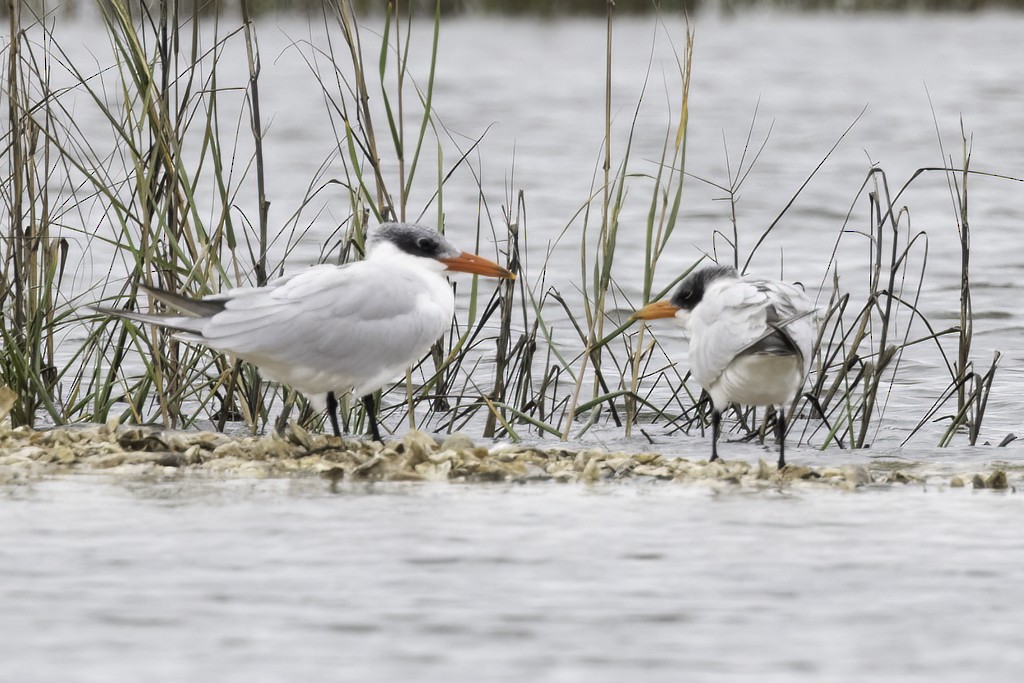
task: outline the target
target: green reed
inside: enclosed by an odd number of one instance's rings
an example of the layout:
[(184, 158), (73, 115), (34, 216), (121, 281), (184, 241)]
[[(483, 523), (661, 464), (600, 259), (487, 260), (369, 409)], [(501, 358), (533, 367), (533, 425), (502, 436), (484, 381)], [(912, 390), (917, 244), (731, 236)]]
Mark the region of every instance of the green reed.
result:
[(49, 170), (55, 162), (55, 151), (50, 139), (57, 122), (45, 108), (37, 114), (37, 108), (52, 96), (48, 56), (34, 51), (22, 28), (21, 3), (10, 2), (8, 15), (9, 27), (4, 86), (8, 127), (4, 142), (7, 167), (2, 192), (7, 226), (0, 265), (0, 308), (4, 319), (0, 329), (3, 344), (0, 356), (0, 381), (15, 389), (18, 397), (10, 415), (15, 423), (33, 425), (40, 410), (54, 420), (60, 416), (59, 398), (55, 397), (61, 374), (55, 363), (55, 347), (60, 342), (56, 330), (67, 317), (67, 312), (59, 309), (57, 299), (67, 273), (69, 245), (61, 234), (49, 182)]

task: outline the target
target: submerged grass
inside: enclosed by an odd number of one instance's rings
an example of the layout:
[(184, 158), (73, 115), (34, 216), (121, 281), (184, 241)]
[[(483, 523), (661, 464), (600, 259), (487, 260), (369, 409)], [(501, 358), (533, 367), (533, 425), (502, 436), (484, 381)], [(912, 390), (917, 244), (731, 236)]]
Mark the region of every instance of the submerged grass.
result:
[[(321, 262), (342, 263), (361, 257), (368, 227), (385, 220), (426, 221), (444, 230), (446, 185), (472, 177), (480, 199), (474, 249), (495, 256), (520, 277), (491, 289), (472, 281), (456, 284), (468, 310), (403, 381), (380, 392), (380, 416), (389, 431), (416, 426), (445, 434), (478, 425), (483, 436), (581, 438), (594, 424), (616, 425), (627, 437), (655, 422), (674, 430), (703, 430), (709, 421), (709, 401), (658, 340), (622, 314), (664, 295), (687, 273), (665, 273), (658, 264), (681, 224), (693, 41), (690, 24), (677, 48), (678, 88), (658, 161), (637, 171), (631, 152), (643, 95), (624, 140), (612, 134), (614, 3), (606, 4), (605, 131), (592, 189), (554, 242), (578, 240), (581, 265), (578, 296), (566, 296), (549, 282), (549, 262), (530, 264), (527, 205), (513, 174), (499, 213), (482, 187), (478, 138), (466, 144), (450, 132), (434, 106), (442, 2), (433, 5), (431, 43), (425, 82), (414, 79), (410, 63), (413, 20), (399, 4), (374, 20), (380, 51), (368, 50), (364, 24), (348, 0), (329, 0), (320, 7), (326, 42), (295, 42), (318, 84), (335, 143), (296, 209), (276, 232), (272, 227), (262, 146), (268, 133), (260, 109), (260, 51), (249, 0), (242, 0), (240, 19), (206, 18), (168, 2), (142, 6), (123, 0), (102, 0), (103, 19), (115, 66), (93, 71), (71, 61), (54, 37), (52, 20), (11, 10), (3, 94), (7, 107), (0, 301), (3, 318), (0, 381), (16, 391), (9, 419), (17, 425), (160, 421), (169, 427), (244, 422), (252, 432), (319, 429), (322, 419), (299, 394), (262, 381), (257, 369), (210, 350), (182, 345), (160, 330), (141, 329), (124, 320), (80, 319), (86, 305), (137, 307), (140, 283), (200, 296), (238, 285), (260, 285), (282, 272), (296, 245), (308, 239), (318, 197), (340, 193), (343, 214), (319, 251)], [(970, 247), (966, 180), (973, 175), (966, 136), (962, 165), (920, 170), (892, 197), (884, 170), (871, 168), (852, 203), (819, 287), (821, 327), (806, 393), (789, 407), (789, 424), (816, 447), (860, 448), (870, 445), (885, 417), (889, 394), (907, 349), (927, 346), (949, 372), (949, 387), (922, 415), (920, 427), (934, 419), (949, 420), (942, 446), (963, 431), (972, 445), (978, 440), (999, 357), (981, 374), (971, 357)], [(963, 255), (960, 325), (938, 330), (918, 308), (927, 270), (928, 235), (911, 230), (910, 210), (899, 204), (903, 189), (938, 172), (946, 175), (955, 207)], [(739, 190), (765, 148), (752, 146), (753, 124), (734, 172), (718, 187), (733, 208), (732, 235), (719, 235), (712, 258), (745, 268), (830, 155), (831, 149), (767, 227), (751, 240), (735, 219)], [(631, 301), (615, 275), (624, 209), (634, 200), (646, 208), (641, 300)], [(868, 281), (849, 282), (835, 260), (841, 241), (866, 239)], [(87, 263), (95, 246), (115, 254), (100, 277), (83, 288), (69, 274), (71, 248)], [(109, 139), (92, 140), (76, 125), (68, 94), (82, 96), (108, 123)], [(221, 60), (239, 40), (244, 44), (248, 72), (244, 84), (223, 82)], [(737, 410), (735, 428), (750, 438), (763, 438), (774, 417)], [(341, 417), (347, 433), (366, 428), (361, 403), (345, 401)], [(56, 91), (49, 83), (56, 66), (72, 76), (73, 85)], [(237, 208), (255, 197), (254, 218)], [(956, 340), (955, 361), (948, 358), (947, 338)], [(864, 206), (866, 229), (852, 228)]]

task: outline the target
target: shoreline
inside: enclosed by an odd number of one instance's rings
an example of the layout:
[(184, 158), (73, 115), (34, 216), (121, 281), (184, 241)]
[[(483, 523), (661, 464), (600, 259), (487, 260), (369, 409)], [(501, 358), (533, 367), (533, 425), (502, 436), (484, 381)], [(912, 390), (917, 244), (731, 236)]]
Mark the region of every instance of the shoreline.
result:
[(284, 435), (232, 436), (214, 432), (169, 430), (154, 426), (74, 425), (43, 430), (15, 429), (0, 424), (0, 485), (24, 483), (52, 476), (82, 473), (102, 473), (137, 478), (206, 474), (231, 479), (321, 477), (334, 487), (341, 482), (563, 483), (592, 484), (638, 481), (705, 484), (729, 490), (767, 490), (798, 487), (823, 487), (846, 491), (907, 486), (987, 489), (1014, 492), (1024, 483), (1024, 468), (990, 465), (978, 467), (924, 461), (880, 460), (864, 463), (808, 467), (794, 462), (781, 471), (765, 461), (728, 460), (713, 462), (651, 452), (617, 452), (598, 447), (536, 446), (509, 443), (481, 445), (461, 433), (440, 440), (418, 429), (382, 443), (310, 433), (294, 424)]

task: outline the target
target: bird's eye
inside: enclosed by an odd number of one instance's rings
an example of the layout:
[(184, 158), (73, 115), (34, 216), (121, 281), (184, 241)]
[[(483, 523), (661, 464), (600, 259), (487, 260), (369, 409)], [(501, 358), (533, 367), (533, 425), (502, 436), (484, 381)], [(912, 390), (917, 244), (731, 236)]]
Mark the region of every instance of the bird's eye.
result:
[(680, 298), (684, 300), (688, 300), (691, 296), (693, 291), (689, 290), (685, 290), (680, 293)]
[(427, 237), (422, 237), (417, 240), (417, 247), (421, 250), (426, 252), (430, 252), (436, 250), (436, 243), (431, 239)]

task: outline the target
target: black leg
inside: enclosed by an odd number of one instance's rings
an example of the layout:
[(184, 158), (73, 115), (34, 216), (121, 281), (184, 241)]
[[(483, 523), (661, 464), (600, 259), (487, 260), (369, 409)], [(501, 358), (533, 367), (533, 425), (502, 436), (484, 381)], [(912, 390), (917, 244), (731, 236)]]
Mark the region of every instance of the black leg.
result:
[(376, 405), (372, 394), (368, 394), (362, 397), (362, 401), (366, 412), (370, 427), (374, 441), (383, 442), (378, 428), (376, 413)]
[(717, 451), (717, 442), (719, 438), (721, 415), (720, 411), (713, 407), (712, 414), (712, 455), (709, 462), (713, 462), (719, 458)]
[(341, 436), (337, 411), (338, 407), (338, 403), (334, 392), (328, 392), (327, 397), (327, 413), (335, 436)]
[(784, 449), (786, 430), (786, 421), (784, 409), (780, 407), (776, 407), (776, 419), (777, 437), (780, 453), (778, 463), (778, 469), (781, 470), (786, 466), (784, 454)]

